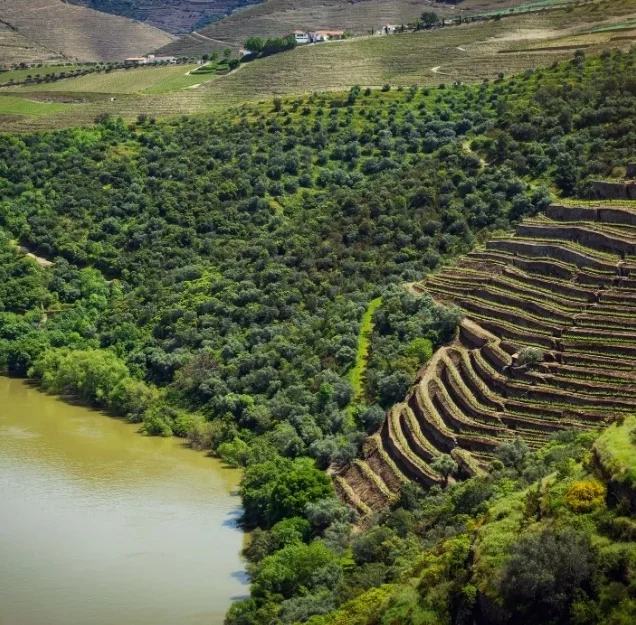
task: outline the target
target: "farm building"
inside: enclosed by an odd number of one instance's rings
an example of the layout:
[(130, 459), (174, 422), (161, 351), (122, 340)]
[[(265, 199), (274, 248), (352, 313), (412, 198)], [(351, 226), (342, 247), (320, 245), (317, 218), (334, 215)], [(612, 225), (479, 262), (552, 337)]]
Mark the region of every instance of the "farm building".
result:
[(148, 55), (146, 62), (147, 64), (168, 63), (173, 64), (177, 62), (176, 57), (172, 56), (162, 56)]
[(124, 60), (126, 64), (140, 65), (155, 64), (159, 64), (164, 63), (173, 64), (177, 62), (177, 58), (173, 56), (161, 56), (149, 55), (145, 57), (130, 57)]
[(146, 57), (130, 57), (125, 59), (125, 64), (135, 65), (139, 65), (146, 64), (147, 60)]
[(333, 40), (340, 40), (344, 39), (344, 31), (340, 30), (320, 30), (309, 34), (310, 40), (315, 43)]
[(292, 33), (294, 37), (297, 44), (301, 45), (310, 43), (310, 36), (308, 32), (297, 30)]

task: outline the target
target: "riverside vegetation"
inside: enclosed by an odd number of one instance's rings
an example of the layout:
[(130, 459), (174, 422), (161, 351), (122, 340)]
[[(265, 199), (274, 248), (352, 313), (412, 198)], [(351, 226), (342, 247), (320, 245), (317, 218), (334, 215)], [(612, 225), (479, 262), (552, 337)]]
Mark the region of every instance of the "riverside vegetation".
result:
[[(625, 623), (633, 621), (633, 535), (628, 496), (614, 510), (605, 508), (606, 484), (593, 476), (592, 433), (559, 432), (533, 453), (520, 437), (499, 445), (485, 473), (456, 486), (447, 479), (455, 468), (445, 461), (432, 465), (441, 482), (426, 493), (406, 484), (386, 512), (367, 518), (360, 531), (352, 536), (353, 509), (338, 502), (325, 468), (354, 462), (365, 436), (383, 423), (385, 410), (404, 397), (417, 372), (437, 347), (453, 338), (463, 313), (405, 288), (492, 235), (546, 209), (553, 193), (586, 195), (590, 179), (623, 174), (636, 138), (636, 52), (613, 51), (587, 61), (581, 52), (569, 62), (474, 86), (369, 90), (275, 101), (272, 107), (245, 106), (211, 118), (187, 118), (159, 123), (142, 116), (133, 124), (106, 117), (95, 127), (0, 138), (0, 253), (0, 362), (11, 374), (35, 377), (46, 390), (73, 395), (138, 423), (146, 434), (186, 436), (195, 448), (208, 449), (231, 465), (246, 467), (241, 488), (245, 526), (255, 530), (247, 554), (252, 582), (251, 597), (232, 606), (227, 624), (274, 623), (467, 623), (477, 617), (528, 623)], [(371, 302), (375, 309), (368, 351), (358, 354), (360, 325)], [(56, 263), (46, 270), (20, 255), (15, 242)], [(351, 388), (351, 369), (361, 366), (354, 377), (363, 389)]]

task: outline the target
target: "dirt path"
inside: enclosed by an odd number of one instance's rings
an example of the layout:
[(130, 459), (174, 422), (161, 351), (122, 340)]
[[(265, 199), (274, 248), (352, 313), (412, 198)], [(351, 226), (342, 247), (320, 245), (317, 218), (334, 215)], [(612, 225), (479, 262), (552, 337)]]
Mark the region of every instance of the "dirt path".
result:
[(488, 165), (487, 161), (486, 161), (477, 153), (473, 151), (470, 144), (470, 140), (468, 140), (462, 143), (462, 145), (463, 149), (469, 153), (475, 156), (477, 156), (480, 162), (482, 167), (487, 167)]
[(44, 268), (48, 268), (53, 267), (55, 263), (47, 259), (38, 256), (30, 252), (26, 247), (18, 245), (18, 243), (14, 241), (11, 241), (10, 244), (17, 248), (19, 252), (25, 256), (34, 260), (40, 267)]
[(40, 267), (44, 268), (48, 268), (53, 267), (55, 263), (46, 259), (42, 257), (37, 256), (29, 251), (21, 245), (18, 249), (27, 257), (33, 259)]
[(441, 66), (438, 66), (431, 68), (431, 70), (434, 74), (442, 75), (451, 76), (453, 75), (447, 72), (439, 71), (441, 70)]
[(225, 46), (228, 47), (228, 43), (224, 41), (208, 37), (196, 31), (192, 31), (191, 36), (194, 36), (199, 37), (203, 39), (217, 43)]

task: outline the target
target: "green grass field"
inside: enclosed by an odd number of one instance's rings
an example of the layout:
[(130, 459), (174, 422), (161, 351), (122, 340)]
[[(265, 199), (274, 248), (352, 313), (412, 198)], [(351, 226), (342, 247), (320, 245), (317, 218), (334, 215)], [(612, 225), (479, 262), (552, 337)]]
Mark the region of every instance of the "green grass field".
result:
[(44, 84), (28, 87), (29, 91), (42, 92), (87, 93), (120, 94), (150, 93), (159, 94), (174, 91), (196, 84), (204, 83), (214, 76), (192, 75), (186, 75), (190, 71), (198, 67), (194, 64), (190, 64), (117, 70), (107, 73), (97, 73), (75, 78), (63, 79), (50, 84)]
[(350, 373), (350, 380), (353, 390), (354, 401), (361, 401), (364, 393), (363, 387), (364, 379), (368, 361), (371, 336), (373, 329), (373, 317), (375, 312), (382, 302), (382, 298), (378, 297), (370, 302), (361, 320), (355, 364)]
[(36, 117), (52, 115), (52, 114), (67, 110), (70, 105), (54, 102), (40, 102), (18, 97), (8, 96), (0, 96), (0, 115), (23, 115)]

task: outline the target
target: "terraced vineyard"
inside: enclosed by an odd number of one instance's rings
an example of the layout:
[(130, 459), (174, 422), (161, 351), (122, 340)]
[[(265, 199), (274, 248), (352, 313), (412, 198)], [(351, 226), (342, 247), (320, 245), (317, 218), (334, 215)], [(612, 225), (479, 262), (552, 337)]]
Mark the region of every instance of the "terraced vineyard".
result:
[[(119, 60), (149, 52), (172, 41), (174, 37), (158, 29), (132, 20), (69, 4), (60, 0), (4, 0), (0, 5), (0, 19), (12, 32), (17, 34), (21, 41), (11, 42), (8, 54), (1, 57), (4, 64), (18, 62), (22, 55), (29, 62), (36, 62), (42, 57), (50, 56), (54, 59), (62, 58), (86, 61)], [(27, 41), (37, 49), (25, 50)]]
[[(459, 466), (451, 481), (480, 473), (500, 444), (520, 436), (533, 449), (541, 446), (551, 433), (564, 429), (597, 429), (619, 415), (633, 412), (636, 405), (636, 208), (551, 205), (541, 216), (524, 221), (513, 236), (490, 240), (484, 249), (469, 253), (455, 265), (410, 288), (431, 294), (437, 301), (458, 306), (466, 312), (457, 337), (452, 343), (439, 349), (420, 374), (404, 401), (392, 407), (380, 431), (365, 441), (365, 459), (342, 470), (334, 479), (340, 496), (364, 514), (381, 509), (396, 497), (402, 483), (410, 479), (428, 487), (445, 481), (432, 467), (438, 457), (448, 453)], [(520, 365), (519, 352), (526, 347), (536, 347), (544, 353), (543, 362), (531, 367)]]

